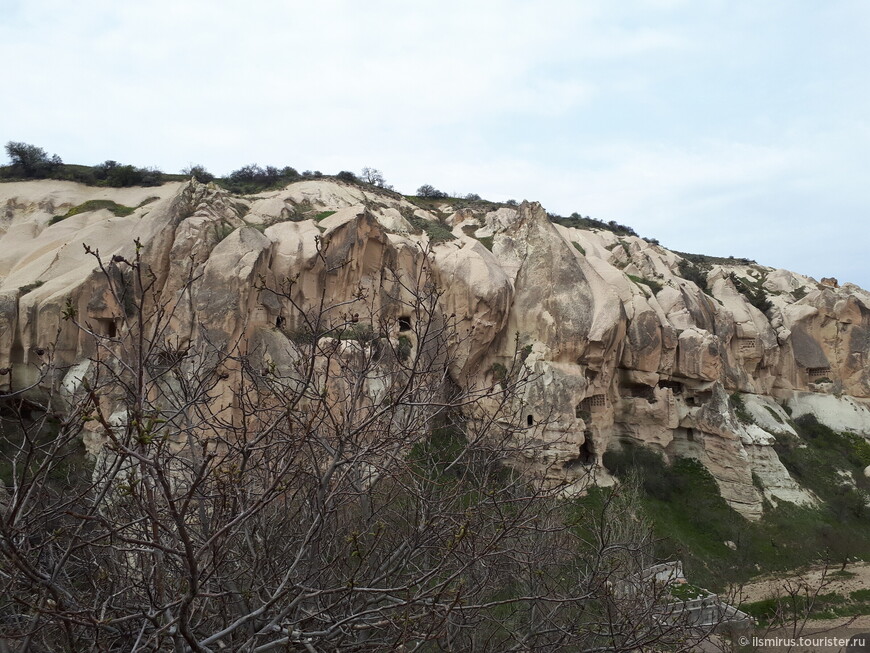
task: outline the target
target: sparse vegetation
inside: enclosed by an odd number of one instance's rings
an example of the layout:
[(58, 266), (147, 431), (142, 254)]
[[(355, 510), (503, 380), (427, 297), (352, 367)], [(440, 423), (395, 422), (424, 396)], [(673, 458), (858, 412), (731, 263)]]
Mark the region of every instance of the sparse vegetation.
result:
[(769, 406), (764, 406), (767, 411), (777, 423), (783, 424), (784, 422), (781, 416), (774, 409)]
[(692, 282), (700, 288), (704, 293), (709, 293), (707, 275), (710, 269), (709, 263), (701, 260), (694, 261), (684, 257), (678, 263), (678, 272), (680, 277)]
[(633, 236), (638, 235), (634, 229), (625, 225), (620, 224), (613, 220), (607, 222), (589, 217), (589, 216), (584, 217), (575, 212), (568, 217), (564, 217), (553, 214), (547, 214), (552, 222), (569, 228), (588, 229), (599, 229), (609, 231), (618, 235)]
[(743, 295), (749, 303), (763, 313), (765, 313), (771, 309), (773, 305), (767, 297), (766, 293), (763, 287), (764, 277), (762, 276), (754, 280), (750, 280), (739, 276), (732, 271), (728, 276), (734, 285), (735, 289)]
[(49, 156), (44, 149), (28, 143), (8, 141), (5, 147), (7, 155), (11, 162), (8, 171), (8, 176), (15, 178), (44, 178), (49, 176), (62, 165), (62, 160), (57, 154)]
[(438, 190), (429, 184), (424, 184), (417, 189), (416, 194), (419, 197), (438, 199), (444, 199), (448, 197), (447, 193)]
[(410, 356), (412, 349), (412, 343), (409, 337), (405, 335), (400, 335), (397, 340), (396, 355), (400, 362), (406, 362)]
[(738, 419), (742, 422), (748, 424), (755, 424), (754, 420), (747, 410), (742, 397), (739, 393), (735, 392), (729, 396), (729, 403)]
[(868, 590), (852, 591), (848, 596), (832, 592), (820, 594), (806, 593), (796, 594), (780, 599), (771, 598), (742, 604), (739, 608), (759, 621), (759, 625), (764, 627), (778, 620), (799, 618), (828, 619), (870, 614), (870, 597), (866, 594)]
[(409, 212), (404, 216), (411, 225), (416, 233), (426, 233), (429, 239), (433, 244), (453, 240), (456, 238), (446, 224), (439, 220), (428, 220)]
[(654, 280), (649, 279), (641, 277), (635, 275), (627, 274), (628, 277), (635, 283), (639, 285), (644, 285), (650, 288), (650, 289), (654, 295), (661, 291), (663, 288), (662, 284)]
[[(620, 450), (608, 450), (604, 455), (604, 465), (619, 478), (626, 478), (633, 473), (639, 474), (644, 492), (643, 504), (659, 538), (658, 555), (683, 558), (687, 575), (697, 584), (715, 591), (731, 583), (741, 582), (759, 573), (792, 569), (821, 560), (839, 565), (846, 559), (870, 559), (870, 525), (864, 505), (867, 481), (862, 474), (865, 459), (870, 460), (870, 447), (863, 438), (835, 433), (808, 415), (794, 423), (801, 437), (777, 436), (776, 452), (794, 478), (824, 501), (818, 508), (800, 507), (783, 501), (775, 508), (767, 503), (764, 518), (758, 522), (749, 522), (735, 512), (720, 495), (718, 487), (708, 471), (697, 461), (679, 458), (670, 465), (656, 452), (625, 442)], [(859, 487), (844, 484), (837, 470), (848, 470)], [(735, 542), (738, 550), (734, 551), (724, 545), (726, 539)]]
[(337, 179), (344, 182), (352, 184), (358, 184), (360, 181), (358, 177), (353, 173), (349, 171), (340, 171), (336, 176)]
[(215, 176), (209, 172), (204, 166), (192, 164), (182, 170), (182, 174), (193, 178), (200, 183), (207, 183), (214, 180)]
[(95, 199), (97, 200), (89, 200), (81, 204), (71, 208), (63, 215), (59, 216), (54, 216), (49, 222), (50, 226), (65, 219), (81, 213), (106, 209), (112, 212), (115, 216), (122, 217), (128, 216), (134, 212), (136, 208), (120, 205), (111, 200)]
[(256, 164), (250, 164), (231, 172), (226, 178), (215, 180), (219, 185), (233, 193), (245, 195), (278, 189), (302, 178), (294, 168), (287, 166), (280, 169), (273, 166), (267, 166), (263, 168)]
[(38, 280), (20, 287), (19, 290), (19, 295), (22, 296), (44, 285), (45, 281), (41, 280)]

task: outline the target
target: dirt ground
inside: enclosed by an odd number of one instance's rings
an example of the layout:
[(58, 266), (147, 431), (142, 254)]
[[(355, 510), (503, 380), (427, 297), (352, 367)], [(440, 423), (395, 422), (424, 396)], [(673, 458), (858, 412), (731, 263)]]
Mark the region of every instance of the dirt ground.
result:
[[(857, 635), (867, 634), (864, 647), (850, 650), (870, 652), (870, 614), (856, 617), (842, 617), (826, 620), (809, 620), (787, 628), (773, 629), (757, 628), (748, 641), (743, 642), (744, 648), (736, 650), (757, 651), (764, 653), (841, 653), (847, 650), (842, 641)], [(732, 590), (733, 603), (756, 601), (788, 595), (791, 590), (805, 594), (807, 588), (813, 589), (820, 587), (819, 594), (834, 593), (845, 595), (860, 589), (870, 589), (870, 563), (857, 563), (847, 566), (846, 571), (854, 575), (846, 577), (836, 574), (840, 567), (828, 568), (818, 566), (807, 569), (798, 574), (782, 578), (760, 578)]]
[(742, 602), (752, 602), (783, 595), (788, 593), (789, 588), (796, 588), (801, 586), (813, 588), (823, 586), (819, 594), (834, 593), (847, 595), (852, 591), (870, 588), (870, 563), (857, 563), (847, 566), (846, 571), (855, 575), (847, 577), (842, 577), (836, 574), (840, 567), (828, 568), (821, 566), (812, 567), (799, 574), (783, 578), (763, 578), (756, 579), (734, 590)]

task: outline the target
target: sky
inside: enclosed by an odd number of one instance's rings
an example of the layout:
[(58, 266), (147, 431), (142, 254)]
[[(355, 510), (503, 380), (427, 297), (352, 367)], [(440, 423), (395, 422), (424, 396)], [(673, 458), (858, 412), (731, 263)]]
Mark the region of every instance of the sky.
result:
[(94, 164), (109, 159), (176, 172), (193, 163), (220, 175), (250, 163), (334, 172), (376, 167), (396, 189), (409, 195), (425, 183), (452, 194), (476, 193), (489, 200), (537, 200), (550, 212), (615, 220), (678, 251), (751, 258), (768, 265), (870, 287), (870, 196), (870, 3), (865, 0), (437, 0), (316, 0), (253, 0), (120, 2), (116, 0), (0, 0), (0, 140), (33, 143), (71, 163)]

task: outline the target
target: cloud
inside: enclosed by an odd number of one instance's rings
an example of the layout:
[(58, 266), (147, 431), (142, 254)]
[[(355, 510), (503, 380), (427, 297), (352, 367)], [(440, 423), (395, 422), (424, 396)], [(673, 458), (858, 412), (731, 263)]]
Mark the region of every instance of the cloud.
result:
[(834, 240), (865, 216), (869, 101), (863, 62), (870, 53), (864, 34), (870, 14), (860, 3), (837, 0), (823, 5), (695, 3), (684, 0), (568, 1), (499, 0), (423, 2), (326, 0), (315, 3), (251, 0), (122, 3), (103, 0), (4, 2), (0, 54), (10, 64), (0, 74), (8, 99), (0, 108), (0, 139), (31, 141), (74, 162), (95, 163), (110, 158), (176, 171), (194, 161), (221, 173), (251, 162), (335, 171), (376, 165), (396, 187), (410, 192), (422, 183), (502, 199), (540, 199), (550, 210), (618, 220), (664, 241), (704, 250), (769, 251), (770, 261), (788, 260), (808, 239), (833, 253), (812, 259), (833, 269), (849, 265), (870, 286), (870, 277), (846, 259)]

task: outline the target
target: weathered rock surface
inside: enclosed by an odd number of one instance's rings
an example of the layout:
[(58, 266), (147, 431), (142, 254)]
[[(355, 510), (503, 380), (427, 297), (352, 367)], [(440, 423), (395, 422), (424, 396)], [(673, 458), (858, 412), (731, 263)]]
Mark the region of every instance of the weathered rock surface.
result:
[[(177, 347), (205, 334), (215, 343), (244, 342), (279, 361), (290, 340), (310, 328), (305, 318), (321, 306), (342, 306), (337, 317), (388, 330), (392, 339), (402, 336), (414, 348), (412, 305), (427, 289), (420, 279), (435, 279), (441, 323), (457, 326), (450, 340), (449, 375), (455, 383), (474, 387), (490, 384), (519, 357), (534, 374), (521, 399), (536, 450), (523, 464), (556, 483), (611, 482), (601, 460), (605, 450), (629, 441), (657, 449), (668, 457), (692, 456), (709, 468), (727, 501), (749, 518), (759, 517), (765, 499), (811, 505), (816, 499), (792, 480), (771, 446), (777, 437), (792, 432), (783, 404), (796, 416), (810, 412), (835, 429), (870, 435), (870, 294), (862, 289), (737, 260), (708, 259), (699, 264), (638, 237), (555, 225), (535, 202), (488, 211), (441, 206), (428, 212), (395, 194), (326, 179), (299, 182), (279, 191), (240, 198), (211, 185), (172, 183), (157, 188), (99, 189), (54, 180), (0, 184), (0, 370), (0, 387), (18, 387), (34, 378), (46, 352), (63, 365), (73, 366), (91, 355), (89, 340), (61, 317), (72, 306), (92, 329), (105, 334), (117, 328), (119, 307), (83, 245), (98, 249), (103, 261), (136, 255), (136, 241), (173, 316), (170, 337)], [(105, 208), (52, 220), (91, 199), (109, 200), (135, 210), (121, 218)], [(749, 422), (738, 419), (728, 395), (742, 395)], [(427, 224), (455, 239), (430, 243)]]

